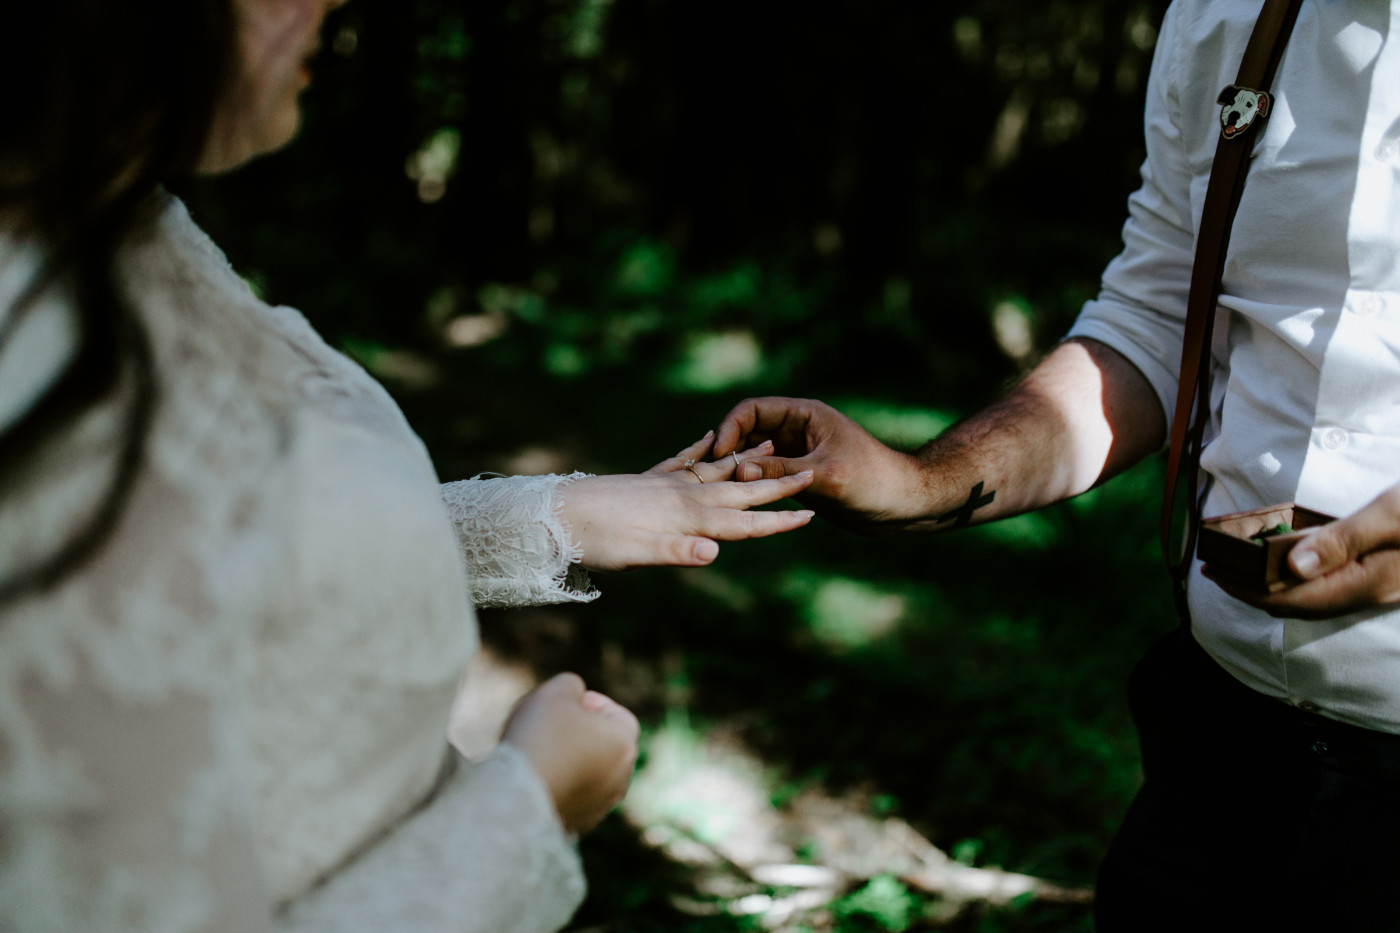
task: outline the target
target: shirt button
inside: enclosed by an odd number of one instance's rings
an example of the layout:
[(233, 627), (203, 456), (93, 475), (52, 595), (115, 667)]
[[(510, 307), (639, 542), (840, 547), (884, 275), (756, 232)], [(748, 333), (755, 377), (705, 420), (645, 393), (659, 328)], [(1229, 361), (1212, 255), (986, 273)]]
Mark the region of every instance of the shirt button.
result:
[(1320, 756), (1326, 754), (1329, 749), (1328, 743), (1324, 740), (1319, 739), (1313, 742), (1311, 746), (1311, 751), (1315, 754)]
[(1369, 317), (1379, 314), (1382, 309), (1383, 302), (1379, 296), (1372, 294), (1365, 297), (1354, 305), (1356, 312), (1361, 315)]
[(1385, 139), (1379, 143), (1375, 151), (1376, 158), (1382, 161), (1387, 161), (1395, 157), (1400, 150), (1400, 144), (1394, 139)]
[(1320, 709), (1319, 705), (1312, 701), (1304, 701), (1298, 704), (1298, 708), (1304, 712), (1315, 713), (1321, 710)]
[(1333, 427), (1324, 432), (1321, 439), (1323, 445), (1329, 449), (1334, 450), (1341, 448), (1347, 443), (1348, 435), (1346, 431), (1338, 427)]

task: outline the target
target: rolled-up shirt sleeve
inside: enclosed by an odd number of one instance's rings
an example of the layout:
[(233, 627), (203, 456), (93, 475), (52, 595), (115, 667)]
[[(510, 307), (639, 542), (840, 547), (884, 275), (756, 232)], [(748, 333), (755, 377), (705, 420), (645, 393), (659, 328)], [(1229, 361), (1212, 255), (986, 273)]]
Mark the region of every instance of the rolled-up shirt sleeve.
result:
[(1145, 112), (1146, 157), (1141, 169), (1141, 187), (1129, 197), (1129, 215), (1123, 229), (1123, 251), (1105, 267), (1099, 296), (1086, 303), (1067, 337), (1093, 338), (1123, 355), (1148, 379), (1163, 406), (1170, 434), (1177, 384), (1196, 229), (1191, 188), (1194, 176), (1183, 146), (1173, 75), (1179, 64), (1176, 6), (1166, 13), (1151, 70)]

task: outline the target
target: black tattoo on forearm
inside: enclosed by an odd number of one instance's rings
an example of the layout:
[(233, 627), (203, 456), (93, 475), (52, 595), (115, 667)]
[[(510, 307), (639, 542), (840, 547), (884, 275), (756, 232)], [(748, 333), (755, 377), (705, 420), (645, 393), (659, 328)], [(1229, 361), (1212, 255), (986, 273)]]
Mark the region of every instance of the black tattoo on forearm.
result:
[(983, 494), (984, 482), (979, 481), (972, 489), (966, 503), (956, 509), (936, 517), (938, 523), (953, 519), (952, 529), (967, 526), (971, 521), (972, 515), (975, 510), (991, 503), (995, 497), (995, 490)]

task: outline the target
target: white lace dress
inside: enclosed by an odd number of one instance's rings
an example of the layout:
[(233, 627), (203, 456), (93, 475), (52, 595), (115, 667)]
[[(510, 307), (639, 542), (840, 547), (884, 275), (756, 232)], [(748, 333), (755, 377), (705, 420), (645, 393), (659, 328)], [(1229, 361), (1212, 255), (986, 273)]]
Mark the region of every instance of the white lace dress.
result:
[[(259, 303), (179, 203), (171, 201), (154, 227), (125, 247), (120, 268), (153, 339), (160, 395), (146, 461), (114, 538), (97, 558), (50, 591), (0, 605), (0, 930), (123, 933), (278, 930), (533, 933), (563, 926), (584, 894), (580, 866), (541, 782), (519, 754), (506, 749), (456, 768), (442, 784), (446, 722), (457, 679), (479, 644), (471, 600), (498, 605), (587, 600), (595, 594), (578, 568), (553, 495), (564, 477), (475, 480), (439, 486), (425, 450), (387, 394), (361, 369), (325, 345), (297, 312)], [(88, 412), (19, 484), (0, 491), (0, 576), (26, 565), (72, 532), (110, 482), (124, 404), (120, 398)], [(72, 310), (55, 297), (32, 308), (0, 350), (0, 426), (17, 416), (55, 373), (74, 345)], [(0, 322), (38, 266), (36, 251), (0, 236)]]

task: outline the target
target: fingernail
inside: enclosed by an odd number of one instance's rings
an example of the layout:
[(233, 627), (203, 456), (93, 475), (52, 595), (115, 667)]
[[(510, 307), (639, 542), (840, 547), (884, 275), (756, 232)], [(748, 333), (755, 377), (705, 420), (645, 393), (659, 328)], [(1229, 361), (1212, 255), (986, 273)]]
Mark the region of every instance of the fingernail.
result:
[(709, 439), (709, 438), (713, 437), (715, 432), (712, 428), (706, 433), (702, 439), (703, 440)]
[(800, 478), (809, 478), (814, 475), (814, 471), (810, 469), (806, 469), (795, 475)]
[(719, 548), (716, 542), (709, 540), (698, 542), (694, 549), (694, 554), (697, 560), (708, 562), (713, 561), (717, 556)]
[(1296, 573), (1305, 578), (1309, 578), (1316, 573), (1320, 565), (1320, 558), (1315, 550), (1300, 545), (1295, 547), (1290, 555), (1290, 560)]
[(773, 443), (771, 439), (763, 441), (759, 444), (757, 449), (763, 451), (771, 450), (773, 447)]
[(814, 517), (816, 513), (812, 510), (798, 510), (795, 514), (803, 520), (809, 520)]

